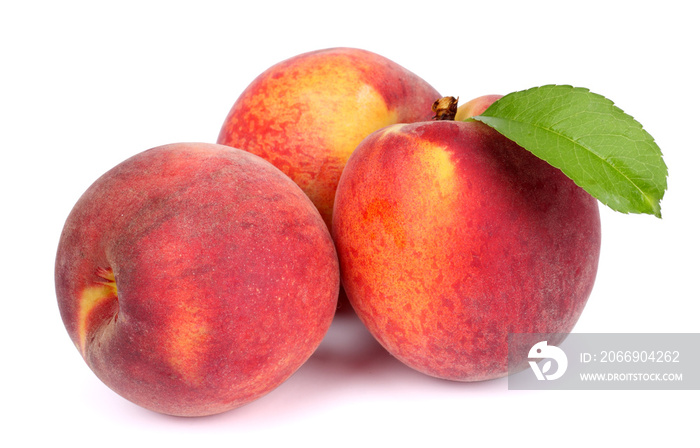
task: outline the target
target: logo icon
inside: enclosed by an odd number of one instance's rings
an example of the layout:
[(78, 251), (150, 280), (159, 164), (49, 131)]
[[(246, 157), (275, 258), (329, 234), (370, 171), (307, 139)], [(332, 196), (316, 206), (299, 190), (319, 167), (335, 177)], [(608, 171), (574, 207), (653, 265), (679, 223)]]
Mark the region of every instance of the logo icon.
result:
[[(547, 341), (542, 341), (535, 344), (529, 351), (528, 358), (543, 359), (548, 359), (543, 365), (541, 370), (536, 361), (532, 360), (528, 361), (538, 380), (555, 380), (561, 377), (565, 372), (568, 365), (568, 361), (565, 352), (557, 346), (547, 345)], [(552, 367), (552, 359), (556, 361), (557, 369), (552, 373), (547, 374)]]

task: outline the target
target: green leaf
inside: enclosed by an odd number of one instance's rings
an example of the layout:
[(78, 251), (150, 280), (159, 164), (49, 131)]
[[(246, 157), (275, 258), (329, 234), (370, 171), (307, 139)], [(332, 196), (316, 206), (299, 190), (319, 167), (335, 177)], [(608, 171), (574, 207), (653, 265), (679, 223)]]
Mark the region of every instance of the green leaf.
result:
[(634, 118), (628, 115), (603, 96), (591, 92), (587, 89), (561, 85), (547, 85), (505, 95), (494, 103), (480, 115), (470, 118), (484, 123), (559, 169), (587, 192), (612, 209), (624, 213), (646, 213), (661, 217), (660, 202), (667, 187), (668, 171), (660, 149), (652, 138)]

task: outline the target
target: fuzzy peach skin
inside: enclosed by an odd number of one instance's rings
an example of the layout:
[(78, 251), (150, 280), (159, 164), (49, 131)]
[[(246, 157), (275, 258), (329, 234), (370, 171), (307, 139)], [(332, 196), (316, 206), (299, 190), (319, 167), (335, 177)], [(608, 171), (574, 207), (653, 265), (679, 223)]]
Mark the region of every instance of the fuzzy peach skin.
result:
[(335, 310), (339, 285), (338, 261), (330, 235), (317, 210), (297, 185), (271, 164), (253, 154), (221, 145), (198, 143), (180, 143), (159, 147), (137, 154), (104, 174), (82, 195), (69, 215), (60, 238), (55, 267), (56, 290), (61, 317), (74, 344), (95, 374), (108, 386), (127, 399), (152, 411), (179, 416), (200, 416), (224, 412), (255, 400), (281, 384), (307, 360), (328, 330)]
[(330, 228), (334, 196), (338, 180), (348, 158), (357, 145), (372, 132), (390, 124), (430, 120), (432, 103), (440, 97), (439, 93), (420, 77), (388, 59), (368, 51), (351, 48), (333, 48), (298, 55), (272, 66), (260, 75), (244, 90), (231, 109), (222, 126), (217, 142), (246, 150), (265, 158), (294, 180), (311, 199)]
[(376, 339), (401, 362), (428, 375), (456, 381), (479, 381), (508, 375), (508, 333), (569, 333), (574, 326), (592, 290), (597, 269), (601, 235), (597, 201), (559, 171), (480, 122), (437, 121), (390, 126), (371, 135), (360, 144), (348, 162), (337, 189), (332, 230), (341, 266), (341, 280), (354, 310)]

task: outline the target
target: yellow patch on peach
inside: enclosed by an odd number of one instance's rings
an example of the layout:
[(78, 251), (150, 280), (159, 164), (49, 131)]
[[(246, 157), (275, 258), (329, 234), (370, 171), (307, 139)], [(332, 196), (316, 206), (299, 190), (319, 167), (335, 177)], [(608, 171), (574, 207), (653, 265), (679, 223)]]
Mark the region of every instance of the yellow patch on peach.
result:
[[(452, 240), (445, 234), (453, 231), (452, 211), (456, 204), (455, 168), (449, 153), (443, 148), (417, 141), (410, 144), (416, 149), (408, 156), (418, 158), (420, 169), (399, 172), (403, 179), (395, 185), (404, 184), (411, 186), (412, 191), (394, 191), (389, 194), (398, 200), (392, 202), (378, 194), (368, 204), (367, 221), (359, 223), (369, 234), (369, 239), (376, 242), (370, 256), (363, 261), (372, 267), (366, 269), (368, 284), (381, 285), (385, 300), (372, 302), (377, 309), (373, 316), (384, 316), (385, 321), (378, 325), (385, 326), (393, 320), (412, 320), (407, 324), (416, 330), (403, 335), (413, 344), (421, 345), (421, 334), (437, 324), (428, 309), (427, 299), (439, 294), (445, 283), (443, 276), (451, 257), (451, 249), (443, 243)], [(393, 270), (386, 270), (385, 266), (395, 266)], [(415, 194), (415, 189), (419, 189), (423, 194)], [(410, 314), (404, 313), (410, 309)]]
[(455, 168), (451, 160), (449, 152), (445, 148), (423, 143), (417, 145), (421, 150), (420, 156), (423, 161), (424, 172), (419, 173), (422, 187), (423, 186), (428, 194), (425, 200), (432, 205), (431, 209), (435, 212), (437, 212), (435, 217), (441, 219), (445, 216), (439, 211), (444, 210), (450, 210), (452, 205), (449, 201), (455, 199), (452, 195), (455, 186), (454, 181)]
[[(307, 172), (301, 171), (295, 172), (295, 180), (308, 194), (326, 220), (330, 222), (334, 192), (328, 189), (328, 185), (336, 185), (346, 163), (353, 151), (365, 137), (375, 131), (398, 121), (398, 113), (388, 109), (382, 96), (374, 88), (365, 84), (356, 92), (359, 80), (348, 79), (334, 86), (331, 100), (327, 90), (323, 95), (310, 91), (306, 101), (317, 114), (307, 114), (304, 119), (308, 121), (312, 119), (316, 121), (303, 124), (300, 119), (298, 128), (307, 130), (307, 141), (312, 142), (314, 137), (323, 142), (322, 147), (333, 149), (325, 154), (326, 162), (316, 170)], [(362, 117), (359, 121), (352, 117)]]
[(98, 281), (94, 285), (84, 288), (81, 293), (78, 305), (78, 332), (79, 350), (86, 357), (86, 345), (88, 330), (88, 324), (91, 313), (99, 305), (108, 300), (114, 300), (117, 296), (117, 290), (115, 278), (111, 269), (105, 269), (99, 268), (96, 274), (104, 280)]
[(203, 385), (205, 368), (202, 363), (206, 355), (205, 351), (210, 339), (209, 328), (204, 310), (187, 302), (192, 302), (189, 297), (184, 297), (177, 301), (179, 305), (169, 321), (169, 326), (166, 331), (167, 337), (167, 346), (165, 352), (169, 354), (168, 361), (173, 370), (179, 374), (182, 380), (193, 386)]
[[(343, 103), (333, 111), (332, 122), (328, 123), (332, 131), (327, 134), (330, 147), (335, 148), (338, 159), (345, 163), (359, 143), (367, 136), (377, 130), (394, 123), (399, 119), (396, 111), (388, 110), (383, 98), (373, 87), (364, 84), (353, 97), (354, 86), (348, 85), (338, 93), (340, 98), (346, 98)], [(351, 117), (362, 117), (362, 120), (355, 120)]]

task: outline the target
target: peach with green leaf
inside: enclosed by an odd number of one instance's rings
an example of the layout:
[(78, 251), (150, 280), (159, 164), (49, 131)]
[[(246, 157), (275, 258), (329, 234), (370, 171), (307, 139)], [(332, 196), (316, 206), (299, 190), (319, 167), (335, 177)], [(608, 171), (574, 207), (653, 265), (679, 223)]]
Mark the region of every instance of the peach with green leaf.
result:
[[(372, 334), (394, 356), (412, 368), (432, 376), (459, 381), (477, 381), (503, 377), (514, 370), (508, 361), (508, 337), (515, 333), (566, 335), (573, 329), (594, 287), (600, 251), (601, 229), (597, 198), (619, 211), (660, 215), (658, 203), (665, 189), (666, 169), (657, 146), (635, 121), (601, 97), (584, 90), (561, 86), (547, 86), (502, 97), (495, 95), (474, 99), (458, 109), (454, 99), (447, 101), (449, 114), (438, 109), (440, 120), (388, 126), (365, 138), (350, 158), (340, 179), (335, 200), (332, 229), (341, 265), (341, 279), (351, 305)], [(463, 121), (451, 121), (455, 114)]]

